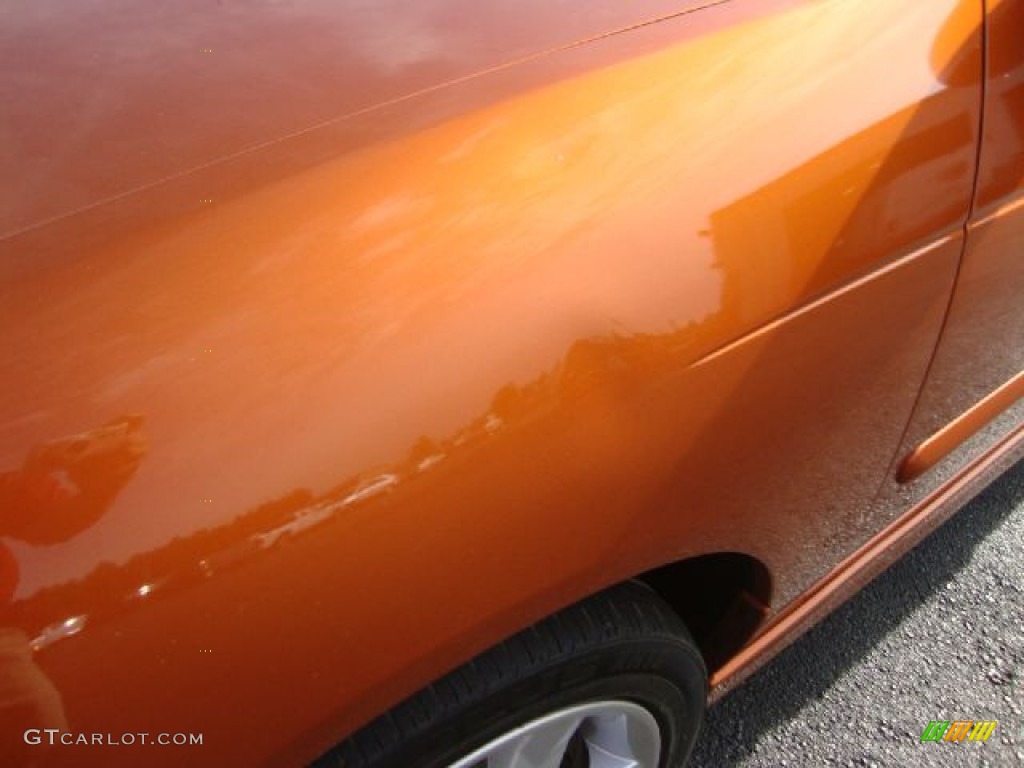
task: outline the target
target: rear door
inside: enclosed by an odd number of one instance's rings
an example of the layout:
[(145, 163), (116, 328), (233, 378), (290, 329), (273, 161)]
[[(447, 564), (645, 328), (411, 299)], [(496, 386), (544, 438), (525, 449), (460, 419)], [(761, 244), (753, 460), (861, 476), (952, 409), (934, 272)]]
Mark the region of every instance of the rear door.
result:
[(922, 498), (1019, 429), (1024, 413), (1024, 272), (1024, 196), (1021, 185), (1024, 175), (1024, 49), (1019, 38), (1024, 26), (1024, 0), (986, 0), (987, 41), (982, 139), (976, 196), (968, 227), (965, 251), (945, 326), (924, 388), (897, 461), (893, 490), (900, 489), (911, 503)]

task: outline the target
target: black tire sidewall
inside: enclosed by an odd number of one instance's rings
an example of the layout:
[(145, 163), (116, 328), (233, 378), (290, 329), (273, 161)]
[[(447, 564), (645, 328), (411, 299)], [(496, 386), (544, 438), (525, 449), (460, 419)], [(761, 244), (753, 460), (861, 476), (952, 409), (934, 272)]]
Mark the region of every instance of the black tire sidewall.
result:
[(660, 768), (677, 768), (685, 763), (701, 726), (707, 690), (703, 663), (694, 648), (674, 638), (623, 641), (588, 650), (578, 656), (551, 666), (534, 670), (523, 678), (491, 689), (440, 724), (410, 740), (374, 768), (445, 768), (478, 748), (531, 721), (565, 708), (597, 701), (628, 701), (642, 706), (656, 718), (662, 737)]

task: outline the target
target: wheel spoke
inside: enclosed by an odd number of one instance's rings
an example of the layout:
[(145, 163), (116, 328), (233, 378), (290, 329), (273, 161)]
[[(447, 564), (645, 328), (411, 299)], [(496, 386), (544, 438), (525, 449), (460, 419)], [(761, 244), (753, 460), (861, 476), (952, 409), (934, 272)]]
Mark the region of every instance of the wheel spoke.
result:
[(660, 737), (655, 724), (633, 714), (622, 711), (612, 710), (589, 719), (584, 732), (590, 758), (590, 768), (656, 768), (660, 750)]
[(557, 718), (540, 726), (525, 729), (519, 738), (504, 744), (488, 756), (487, 768), (559, 768), (570, 740), (583, 719), (575, 716), (568, 718)]
[(589, 764), (590, 768), (647, 768), (646, 764), (642, 764), (633, 759), (620, 756), (604, 750), (588, 742), (588, 748)]
[(640, 705), (621, 701), (605, 701), (571, 707), (534, 720), (499, 737), (453, 764), (449, 768), (560, 768), (573, 736), (579, 731), (588, 754), (590, 768), (657, 768), (661, 746), (659, 729), (653, 716)]

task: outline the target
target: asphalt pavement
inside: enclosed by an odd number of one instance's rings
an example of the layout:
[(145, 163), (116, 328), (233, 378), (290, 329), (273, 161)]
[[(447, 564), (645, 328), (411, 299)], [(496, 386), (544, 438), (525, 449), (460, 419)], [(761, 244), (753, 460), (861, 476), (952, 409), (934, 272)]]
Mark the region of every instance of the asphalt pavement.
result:
[[(710, 710), (692, 762), (693, 768), (840, 766), (854, 768), (884, 767), (1024, 766), (1024, 462), (1020, 462), (900, 561)], [(999, 723), (986, 743), (920, 741), (929, 721), (995, 720)]]

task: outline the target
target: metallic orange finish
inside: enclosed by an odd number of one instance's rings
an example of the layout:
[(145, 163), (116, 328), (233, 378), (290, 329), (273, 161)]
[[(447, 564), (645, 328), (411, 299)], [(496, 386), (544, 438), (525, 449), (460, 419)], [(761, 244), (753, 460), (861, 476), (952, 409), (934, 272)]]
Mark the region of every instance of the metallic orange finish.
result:
[[(202, 748), (55, 747), (23, 754), (51, 765), (295, 764), (310, 759), (404, 697), (520, 628), (606, 586), (689, 556), (738, 551), (761, 561), (772, 574), (771, 610), (758, 658), (779, 645), (763, 640), (822, 584), (839, 584), (856, 552), (881, 556), (876, 537), (898, 517), (938, 507), (875, 496), (936, 414), (927, 409), (945, 355), (964, 355), (956, 333), (976, 334), (991, 264), (999, 279), (1016, 278), (1012, 245), (1020, 229), (999, 170), (1017, 157), (983, 110), (982, 10), (977, 0), (781, 0), (559, 4), (535, 2), (308, 2), (246, 11), (172, 3), (143, 25), (139, 10), (101, 2), (53, 15), (44, 3), (9, 12), (0, 47), (0, 88), (11, 114), (0, 221), (0, 678), (35, 690), (29, 719), (80, 733), (203, 732)], [(4, 724), (0, 744), (16, 749), (26, 710)], [(748, 653), (725, 668), (736, 679), (757, 660)], [(977, 456), (957, 469), (963, 484), (984, 465)]]
[(1024, 425), (1021, 425), (977, 461), (970, 472), (957, 476), (908, 514), (899, 519), (868, 541), (835, 569), (828, 577), (812, 587), (763, 629), (751, 643), (712, 676), (712, 699), (718, 699), (755, 671), (786, 645), (844, 601), (853, 595), (961, 508), (981, 489), (1024, 457)]
[[(943, 484), (950, 473), (963, 471), (989, 447), (1005, 436), (1024, 415), (1024, 404), (1013, 405), (1019, 398), (1019, 379), (1024, 367), (1024, 265), (1021, 255), (1024, 238), (1024, 195), (1021, 190), (1024, 173), (1024, 51), (1019, 42), (1024, 17), (1024, 1), (1010, 0), (988, 3), (985, 102), (976, 193), (956, 289), (944, 325), (943, 334), (896, 461), (910, 461), (902, 469), (894, 466), (894, 482), (884, 489), (880, 501), (895, 518)], [(975, 432), (1007, 408), (1008, 415)], [(898, 487), (897, 482), (915, 478), (909, 487)]]
[(987, 27), (988, 43), (986, 55), (986, 91), (984, 125), (984, 144), (979, 170), (977, 207), (982, 215), (1002, 206), (1009, 200), (1020, 199), (1020, 183), (1024, 175), (1024, 71), (1024, 48), (1020, 43), (1020, 31), (1024, 26), (1024, 4), (1018, 0), (986, 0), (988, 12)]
[(1002, 413), (1024, 396), (1024, 371), (978, 403), (955, 420), (920, 444), (915, 450), (904, 459), (897, 474), (897, 482), (908, 482), (918, 477), (951, 453), (961, 444), (985, 425)]

